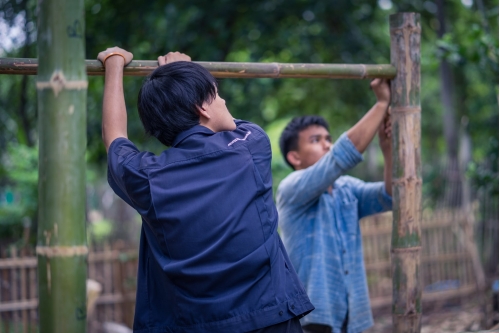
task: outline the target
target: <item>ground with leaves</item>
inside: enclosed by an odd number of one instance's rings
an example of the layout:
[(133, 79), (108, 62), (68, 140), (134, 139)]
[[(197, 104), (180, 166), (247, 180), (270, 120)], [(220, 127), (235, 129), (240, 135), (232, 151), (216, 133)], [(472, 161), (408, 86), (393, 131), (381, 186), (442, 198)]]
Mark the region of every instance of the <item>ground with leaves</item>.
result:
[[(421, 333), (447, 333), (470, 332), (475, 332), (493, 328), (498, 322), (498, 312), (494, 312), (489, 308), (489, 315), (486, 321), (486, 328), (482, 323), (482, 310), (476, 297), (470, 297), (448, 303), (427, 305), (423, 312)], [(384, 312), (377, 310), (374, 314), (375, 325), (364, 333), (382, 333), (391, 332), (392, 328), (392, 317), (390, 313), (390, 309)]]

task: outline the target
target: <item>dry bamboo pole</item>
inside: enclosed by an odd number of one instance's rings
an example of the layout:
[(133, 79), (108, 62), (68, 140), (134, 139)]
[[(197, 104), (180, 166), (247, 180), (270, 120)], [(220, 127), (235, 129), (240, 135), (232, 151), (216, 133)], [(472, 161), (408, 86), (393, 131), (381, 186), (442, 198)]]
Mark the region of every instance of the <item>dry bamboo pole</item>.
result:
[[(396, 76), (396, 70), (394, 66), (386, 64), (378, 65), (352, 64), (317, 64), (295, 63), (256, 63), (234, 62), (196, 62), (209, 70), (216, 78), (319, 78), (342, 79), (359, 79), (382, 78), (391, 79)], [(0, 58), (0, 74), (37, 75), (38, 64), (36, 59), (19, 58)], [(135, 60), (125, 67), (124, 71), (124, 75), (129, 76), (146, 76), (159, 66), (156, 60)], [(85, 62), (88, 75), (104, 75), (105, 71), (100, 61), (96, 60), (86, 60)]]
[(85, 187), (86, 109), (87, 78), (85, 72), (84, 53), (84, 1), (45, 0), (38, 3), (38, 35), (37, 40), (39, 60), (37, 83), (38, 100), (39, 156), (39, 220), (37, 246), (39, 299), (39, 333), (82, 333), (86, 331), (86, 259), (88, 251), (86, 244), (85, 219), (85, 204), (86, 198)]
[[(26, 273), (29, 268), (23, 267), (21, 267), (19, 273), (20, 275), (21, 295), (20, 299), (24, 301), (28, 299), (27, 290), (27, 288), (28, 290)], [(21, 311), (22, 323), (22, 327), (23, 333), (27, 333), (28, 331), (28, 310), (24, 309)], [(20, 253), (21, 258), (22, 257), (26, 257), (26, 249), (24, 248)]]
[(416, 13), (398, 13), (390, 16), (391, 54), (391, 63), (397, 68), (397, 75), (391, 82), (391, 100), (393, 139), (393, 228), (391, 246), (391, 260), (393, 283), (393, 333), (415, 333), (420, 332), (421, 324), (421, 295), (422, 291), (420, 278), (421, 236), (422, 202), (421, 197), (422, 191), (420, 144), (421, 131), (420, 82), (420, 15)]
[[(19, 269), (19, 267), (12, 267), (10, 270), (10, 286), (11, 300), (15, 301), (19, 301), (18, 294), (18, 287), (19, 283), (18, 279), (18, 275), (17, 273)], [(15, 326), (19, 325), (19, 311), (13, 311), (12, 314), (12, 318)], [(16, 260), (18, 256), (17, 255), (17, 251), (16, 247), (13, 245), (11, 246), (10, 247), (10, 255), (12, 259)]]

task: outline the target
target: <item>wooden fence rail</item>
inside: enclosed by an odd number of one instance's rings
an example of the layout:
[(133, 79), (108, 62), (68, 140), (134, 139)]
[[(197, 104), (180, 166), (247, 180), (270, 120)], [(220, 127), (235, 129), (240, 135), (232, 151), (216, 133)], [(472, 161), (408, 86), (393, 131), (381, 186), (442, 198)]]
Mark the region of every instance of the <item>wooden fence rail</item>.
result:
[[(89, 332), (98, 331), (98, 324), (109, 321), (114, 322), (119, 322), (131, 327), (132, 323), (135, 300), (135, 292), (137, 265), (137, 248), (133, 246), (128, 246), (119, 241), (112, 245), (107, 245), (92, 248), (88, 257), (88, 268), (89, 278), (99, 283), (102, 288), (100, 294), (95, 303), (95, 309), (89, 316)], [(0, 333), (21, 332), (37, 332), (38, 316), (38, 299), (36, 274), (37, 270), (37, 259), (32, 251), (17, 251), (14, 247), (1, 252), (0, 267)]]
[[(464, 246), (454, 231), (461, 226), (460, 214), (445, 212), (434, 214), (423, 219), (422, 232), (422, 270), (423, 302), (442, 301), (451, 297), (463, 297), (476, 291), (472, 264)], [(89, 316), (89, 332), (98, 332), (103, 322), (117, 322), (131, 327), (133, 319), (137, 266), (137, 248), (119, 241), (111, 245), (107, 244), (91, 248), (88, 259), (88, 278), (98, 282), (103, 287), (96, 303), (96, 308)], [(2, 251), (0, 262), (0, 333), (21, 332), (36, 332), (38, 317), (37, 311), (38, 303), (36, 272), (37, 260), (33, 253), (27, 250), (17, 251), (12, 248)], [(392, 217), (390, 212), (361, 220), (365, 258), (365, 263), (372, 307), (390, 306), (392, 300), (392, 289), (390, 255), (391, 227)]]

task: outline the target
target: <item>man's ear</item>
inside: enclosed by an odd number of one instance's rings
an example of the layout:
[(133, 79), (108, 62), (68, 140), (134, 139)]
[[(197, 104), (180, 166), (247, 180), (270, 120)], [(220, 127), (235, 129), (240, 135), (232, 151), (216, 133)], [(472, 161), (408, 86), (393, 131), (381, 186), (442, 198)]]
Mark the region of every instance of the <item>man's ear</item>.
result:
[(211, 117), (209, 113), (205, 103), (204, 102), (200, 108), (200, 106), (196, 106), (197, 109), (199, 113), (200, 117), (200, 122), (202, 123), (206, 121), (210, 120)]
[(301, 162), (300, 156), (298, 152), (296, 151), (289, 151), (286, 156), (286, 157), (288, 161), (294, 168), (296, 170), (300, 168)]

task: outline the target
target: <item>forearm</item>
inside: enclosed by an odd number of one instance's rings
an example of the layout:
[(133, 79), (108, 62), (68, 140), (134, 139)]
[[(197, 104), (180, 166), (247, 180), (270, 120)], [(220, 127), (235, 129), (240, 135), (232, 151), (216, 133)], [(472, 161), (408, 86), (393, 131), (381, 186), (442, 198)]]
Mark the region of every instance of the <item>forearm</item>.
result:
[(384, 178), (386, 193), (392, 196), (392, 158), (391, 154), (387, 154), (389, 155), (384, 155)]
[(305, 205), (316, 199), (328, 189), (334, 182), (338, 178), (346, 172), (362, 161), (362, 156), (356, 149), (344, 133), (334, 144), (331, 150), (325, 154), (322, 158), (313, 165), (305, 169), (294, 172), (285, 179), (280, 186), (277, 192), (282, 192), (284, 200), (290, 203), (301, 203)]
[(103, 102), (102, 127), (102, 136), (107, 151), (114, 140), (119, 137), (123, 137), (127, 138), (127, 116), (123, 88), (123, 71), (124, 61), (121, 56), (112, 56), (106, 62), (106, 66), (104, 90)]
[(377, 132), (381, 123), (384, 118), (386, 111), (388, 107), (388, 104), (383, 102), (377, 102), (365, 115), (362, 119), (357, 122), (352, 128), (347, 131), (347, 135), (358, 151), (358, 152), (363, 153)]

